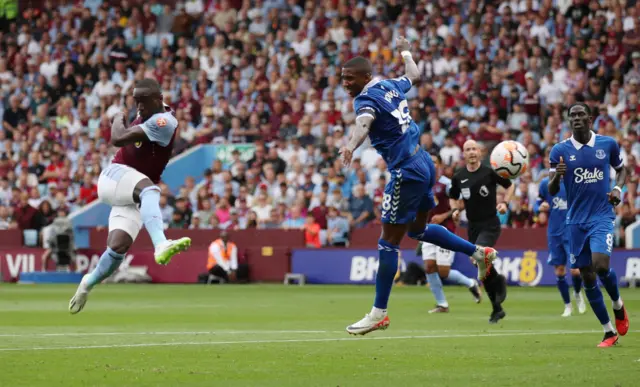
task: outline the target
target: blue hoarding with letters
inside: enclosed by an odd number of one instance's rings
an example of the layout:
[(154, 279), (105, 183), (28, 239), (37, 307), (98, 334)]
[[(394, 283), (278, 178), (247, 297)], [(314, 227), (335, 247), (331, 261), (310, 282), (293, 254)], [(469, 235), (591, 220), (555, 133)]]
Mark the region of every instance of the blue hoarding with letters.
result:
[[(374, 284), (377, 270), (378, 251), (373, 249), (369, 250), (353, 249), (299, 249), (293, 251), (291, 263), (291, 272), (305, 274), (308, 283), (323, 284)], [(509, 285), (534, 286), (544, 286), (557, 284), (553, 266), (547, 265), (548, 251), (544, 250), (505, 250), (499, 252), (499, 257), (494, 264), (498, 272), (502, 273), (507, 278)], [(640, 250), (615, 250), (611, 258), (611, 266), (617, 272), (619, 279), (626, 276), (640, 278)], [(477, 277), (477, 270), (466, 255), (457, 252), (452, 268), (460, 271), (465, 275), (473, 278)], [(414, 250), (401, 250), (400, 254), (401, 264), (401, 270), (405, 271), (407, 263), (414, 262), (422, 266), (422, 259), (416, 255)]]

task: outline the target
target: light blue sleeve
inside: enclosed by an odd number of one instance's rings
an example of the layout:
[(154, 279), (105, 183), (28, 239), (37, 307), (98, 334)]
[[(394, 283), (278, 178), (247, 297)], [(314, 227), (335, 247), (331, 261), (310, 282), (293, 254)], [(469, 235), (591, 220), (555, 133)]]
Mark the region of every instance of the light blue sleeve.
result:
[(168, 146), (177, 127), (177, 120), (171, 113), (167, 112), (155, 114), (142, 124), (140, 126), (143, 130), (151, 142), (155, 142), (164, 147)]
[(398, 87), (403, 93), (407, 93), (411, 88), (412, 87), (412, 83), (410, 79), (405, 76), (391, 79), (387, 80), (392, 83)]
[(611, 139), (610, 154), (610, 166), (617, 170), (622, 167), (624, 164), (618, 143), (613, 139)]
[(442, 175), (438, 181), (445, 185), (445, 192), (448, 197), (451, 189), (452, 184), (452, 180), (447, 177), (443, 175)]

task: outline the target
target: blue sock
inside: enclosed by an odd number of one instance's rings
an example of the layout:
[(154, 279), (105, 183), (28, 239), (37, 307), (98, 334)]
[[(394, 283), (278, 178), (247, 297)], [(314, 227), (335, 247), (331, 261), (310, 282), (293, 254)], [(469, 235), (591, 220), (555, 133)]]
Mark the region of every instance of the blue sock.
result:
[(575, 294), (576, 293), (580, 293), (582, 289), (582, 277), (579, 275), (575, 276), (572, 276), (572, 282)]
[(431, 243), (446, 249), (464, 253), (471, 256), (475, 253), (476, 249), (475, 245), (459, 237), (442, 226), (437, 224), (428, 224), (425, 230), (421, 233), (408, 232), (408, 236), (414, 239), (425, 242)]
[(140, 194), (141, 205), (140, 210), (142, 220), (155, 247), (166, 240), (164, 233), (164, 228), (161, 211), (159, 206), (160, 196), (160, 190), (155, 186), (144, 188)]
[(107, 248), (100, 258), (98, 263), (92, 272), (87, 275), (87, 283), (90, 288), (101, 282), (117, 270), (126, 255), (117, 253), (110, 248)]
[(615, 302), (619, 300), (620, 298), (617, 275), (613, 269), (610, 269), (606, 272), (602, 273), (598, 273), (600, 279), (611, 299), (611, 300)]
[(376, 294), (374, 303), (374, 307), (380, 309), (386, 309), (396, 273), (398, 268), (399, 247), (381, 239), (378, 241), (379, 259), (379, 265), (377, 273), (375, 286), (376, 290)]
[(474, 285), (474, 281), (471, 278), (467, 277), (457, 270), (450, 270), (449, 275), (447, 278), (447, 280), (451, 281), (456, 284), (464, 286), (468, 288), (472, 287)]
[(427, 277), (430, 289), (436, 300), (437, 306), (449, 307), (443, 290), (443, 285), (440, 277), (437, 271), (436, 273), (427, 274), (426, 277)]
[(569, 286), (566, 280), (566, 276), (557, 276), (556, 279), (557, 283), (557, 287), (561, 295), (565, 305), (570, 304)]
[(599, 320), (602, 325), (610, 323), (610, 318), (608, 314), (606, 306), (599, 286), (595, 283), (590, 287), (585, 285), (585, 293), (588, 299), (594, 313)]

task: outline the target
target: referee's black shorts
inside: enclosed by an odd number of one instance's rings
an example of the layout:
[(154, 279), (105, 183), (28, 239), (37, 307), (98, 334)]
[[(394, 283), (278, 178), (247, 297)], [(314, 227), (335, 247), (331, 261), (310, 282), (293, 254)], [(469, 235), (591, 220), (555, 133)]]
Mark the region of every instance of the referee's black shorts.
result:
[(468, 238), (471, 243), (486, 247), (494, 247), (499, 239), (501, 231), (501, 225), (497, 216), (493, 218), (485, 221), (469, 222), (468, 231)]

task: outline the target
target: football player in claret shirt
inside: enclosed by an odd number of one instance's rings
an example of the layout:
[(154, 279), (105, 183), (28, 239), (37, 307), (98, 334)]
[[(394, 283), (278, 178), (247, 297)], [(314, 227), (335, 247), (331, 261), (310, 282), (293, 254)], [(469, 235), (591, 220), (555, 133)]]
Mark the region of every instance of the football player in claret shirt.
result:
[(143, 224), (150, 236), (155, 249), (154, 255), (157, 264), (167, 265), (174, 255), (187, 249), (191, 243), (190, 239), (167, 240), (164, 234), (164, 227), (159, 203), (160, 199), (160, 189), (157, 185), (171, 155), (178, 122), (168, 106), (164, 104), (160, 86), (156, 80), (144, 79), (136, 83), (133, 93), (138, 111), (137, 119), (127, 128), (123, 112), (116, 114), (111, 127), (111, 143), (120, 148), (111, 163), (101, 174), (98, 181), (98, 194), (100, 199), (112, 206), (109, 218), (109, 231), (106, 250), (102, 255), (95, 269), (84, 277), (69, 304), (69, 311), (74, 315), (82, 310), (93, 287), (116, 271), (139, 232)]

